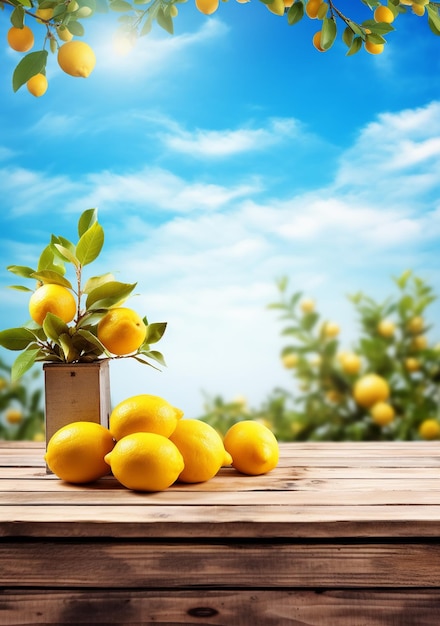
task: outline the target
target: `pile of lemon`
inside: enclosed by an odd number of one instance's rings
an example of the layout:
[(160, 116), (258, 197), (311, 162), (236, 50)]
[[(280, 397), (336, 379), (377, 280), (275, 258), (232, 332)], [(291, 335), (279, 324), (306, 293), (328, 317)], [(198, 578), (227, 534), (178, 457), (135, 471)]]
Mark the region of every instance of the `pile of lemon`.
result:
[(74, 484), (80, 484), (95, 481), (111, 472), (118, 481), (128, 489), (153, 492), (164, 490), (176, 482), (191, 483), (204, 482), (214, 477), (223, 466), (231, 465), (241, 473), (255, 475), (266, 473), (276, 467), (279, 457), (279, 446), (274, 434), (264, 425), (256, 421), (248, 420), (238, 422), (230, 428), (223, 439), (212, 426), (197, 419), (182, 418), (184, 413), (161, 397), (148, 394), (142, 394), (125, 399), (116, 406), (111, 413), (108, 428), (96, 423), (80, 421), (69, 424), (58, 430), (49, 440), (45, 457), (48, 468), (61, 479)]

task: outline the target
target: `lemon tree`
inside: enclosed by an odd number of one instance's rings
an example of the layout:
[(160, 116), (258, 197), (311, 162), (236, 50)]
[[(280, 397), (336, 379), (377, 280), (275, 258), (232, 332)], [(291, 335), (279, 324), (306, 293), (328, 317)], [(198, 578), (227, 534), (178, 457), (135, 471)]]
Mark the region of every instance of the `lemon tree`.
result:
[[(85, 22), (108, 12), (114, 13), (116, 34), (126, 47), (135, 45), (137, 39), (147, 35), (155, 24), (172, 35), (174, 31), (174, 21), (179, 17), (179, 9), (187, 0), (0, 0), (0, 7), (4, 9), (2, 19), (10, 19), (12, 31), (8, 36), (9, 45), (15, 50), (21, 51), (24, 55), (13, 72), (12, 83), (15, 92), (37, 74), (46, 75), (46, 67), (49, 53), (56, 55), (61, 70), (75, 77), (87, 77), (94, 70), (96, 59), (93, 49), (82, 39), (86, 34)], [(374, 55), (383, 53), (389, 35), (393, 33), (397, 19), (401, 14), (409, 12), (416, 19), (426, 19), (427, 30), (436, 35), (440, 35), (439, 1), (431, 0), (358, 0), (352, 3), (344, 3), (340, 0), (259, 0), (268, 10), (267, 19), (281, 18), (288, 27), (306, 20), (313, 20), (316, 24), (316, 30), (310, 42), (320, 53), (328, 51), (339, 36), (346, 46), (346, 54), (350, 56), (362, 50)], [(226, 0), (190, 0), (202, 14), (209, 16), (218, 11), (227, 11)], [(37, 30), (43, 33), (43, 49), (34, 49), (34, 34)], [(39, 89), (33, 95), (41, 95), (44, 90), (40, 78)]]
[(40, 373), (36, 371), (28, 374), (18, 381), (10, 382), (10, 367), (0, 359), (0, 439), (9, 440), (29, 440), (44, 441), (44, 415), (42, 398), (43, 392), (38, 378)]
[[(440, 438), (440, 347), (433, 344), (428, 337), (431, 328), (427, 321), (426, 310), (436, 297), (431, 287), (410, 271), (405, 271), (400, 277), (393, 279), (398, 293), (381, 303), (361, 292), (348, 296), (357, 314), (359, 326), (359, 337), (349, 349), (342, 345), (335, 323), (322, 319), (317, 309), (304, 309), (302, 292), (289, 293), (287, 278), (278, 281), (279, 301), (269, 305), (271, 309), (278, 311), (283, 325), (282, 333), (285, 343), (280, 355), (282, 363), (296, 363), (289, 368), (295, 383), (295, 389), (278, 393), (285, 398), (283, 408), (277, 422), (284, 439), (340, 440), (413, 440), (423, 438)], [(329, 323), (334, 332), (328, 333)]]
[[(43, 249), (35, 268), (19, 265), (9, 265), (8, 270), (13, 274), (33, 282), (34, 288), (17, 284), (11, 287), (27, 294), (31, 319), (22, 326), (0, 331), (0, 345), (9, 350), (20, 352), (11, 368), (11, 380), (15, 381), (38, 361), (64, 363), (91, 362), (101, 358), (135, 358), (138, 362), (154, 367), (152, 362), (165, 365), (162, 353), (150, 347), (163, 337), (167, 322), (149, 323), (146, 317), (141, 318), (137, 312), (126, 306), (121, 306), (132, 294), (137, 284), (117, 281), (112, 273), (84, 276), (85, 269), (100, 255), (104, 242), (104, 231), (98, 220), (96, 208), (82, 212), (78, 222), (78, 241), (74, 243), (64, 237), (52, 235), (49, 244)], [(70, 268), (72, 276), (67, 273)]]

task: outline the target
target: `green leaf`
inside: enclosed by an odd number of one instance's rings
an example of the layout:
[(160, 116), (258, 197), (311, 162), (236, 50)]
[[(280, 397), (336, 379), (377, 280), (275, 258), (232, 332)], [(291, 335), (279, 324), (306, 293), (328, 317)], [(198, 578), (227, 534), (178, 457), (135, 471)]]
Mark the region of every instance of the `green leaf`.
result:
[(79, 240), (76, 249), (76, 255), (81, 264), (84, 266), (95, 260), (99, 255), (104, 243), (104, 232), (102, 226), (96, 221), (88, 230), (86, 230)]
[(326, 18), (323, 20), (323, 24), (321, 32), (321, 36), (320, 45), (324, 50), (328, 50), (333, 44), (336, 38), (337, 32), (336, 21), (332, 18)]
[(13, 26), (17, 28), (23, 28), (24, 24), (24, 20), (25, 14), (24, 8), (20, 5), (16, 7), (15, 7), (10, 16), (10, 20)]
[(145, 338), (144, 343), (149, 344), (155, 343), (159, 341), (162, 337), (165, 332), (167, 325), (165, 321), (160, 323), (152, 323), (147, 326), (147, 333)]
[(90, 277), (86, 282), (83, 288), (83, 293), (88, 294), (92, 292), (95, 289), (107, 283), (115, 280), (113, 273), (106, 273), (106, 274), (99, 276), (94, 277)]
[(109, 4), (111, 10), (118, 12), (125, 12), (133, 10), (132, 5), (124, 0), (111, 0)]
[(354, 33), (362, 37), (364, 36), (364, 32), (362, 28), (356, 23), (350, 20), (348, 21), (348, 25)]
[(79, 267), (80, 263), (78, 259), (69, 249), (62, 245), (57, 243), (53, 244), (56, 249), (62, 256), (64, 258), (68, 261), (75, 265), (75, 267)]
[(159, 26), (172, 35), (174, 32), (174, 27), (172, 17), (167, 13), (166, 13), (160, 8), (156, 15), (156, 19)]
[(96, 208), (92, 208), (83, 212), (80, 217), (78, 223), (78, 234), (80, 238), (85, 233), (97, 220), (97, 213), (98, 213)]
[(353, 31), (347, 26), (344, 30), (342, 35), (342, 39), (348, 48), (351, 46), (353, 41), (354, 35)]
[(367, 29), (367, 28), (371, 30), (371, 33), (386, 34), (395, 30), (391, 24), (382, 22), (377, 22), (374, 20), (367, 20), (362, 23), (363, 27)]
[(41, 353), (39, 349), (33, 349), (35, 348), (26, 350), (19, 355), (13, 364), (11, 370), (11, 381), (14, 382), (17, 380), (27, 371), (33, 366), (37, 358)]
[[(72, 337), (75, 347), (81, 347), (87, 351), (89, 351), (88, 347), (83, 345), (85, 340), (90, 346), (99, 349), (101, 354), (106, 351), (104, 346), (99, 340), (93, 333), (89, 331), (84, 329), (80, 329)], [(78, 341), (78, 337), (80, 337), (81, 341)]]
[(70, 19), (68, 23), (68, 28), (72, 35), (79, 37), (83, 36), (85, 32), (85, 30), (82, 24), (76, 20), (75, 20)]
[(98, 287), (89, 293), (86, 302), (86, 309), (108, 308), (125, 301), (134, 289), (137, 283), (129, 284), (116, 281), (109, 281)]
[(65, 273), (64, 261), (60, 259), (55, 250), (52, 244), (45, 247), (39, 258), (37, 270), (39, 271), (44, 270), (50, 270), (55, 271), (62, 275)]
[(380, 35), (376, 33), (371, 33), (366, 35), (366, 41), (376, 44), (385, 44), (386, 40)]
[(17, 285), (9, 285), (8, 288), (20, 291), (31, 292), (33, 292), (33, 289), (28, 288), (28, 287)]
[(26, 278), (32, 278), (32, 274), (36, 271), (35, 270), (29, 267), (25, 266), (20, 266), (12, 265), (7, 267), (7, 270), (16, 275)]
[(73, 344), (72, 338), (69, 333), (62, 333), (59, 337), (57, 342), (63, 352), (64, 356), (66, 362), (71, 362), (77, 359), (79, 355)]
[(287, 13), (287, 21), (289, 25), (293, 25), (299, 22), (303, 18), (304, 14), (304, 4), (298, 0), (292, 4)]
[(0, 331), (0, 345), (6, 349), (15, 351), (16, 350), (20, 351), (25, 349), (27, 346), (35, 341), (35, 338), (32, 332), (25, 328), (13, 328), (2, 331)]
[(48, 53), (45, 49), (40, 51), (32, 52), (23, 57), (14, 70), (12, 81), (13, 90), (15, 92), (33, 76), (39, 73), (45, 73)]
[(362, 47), (362, 45), (363, 41), (361, 37), (358, 36), (354, 37), (354, 38), (350, 47), (346, 54), (346, 56), (350, 56), (356, 54)]
[(61, 275), (57, 272), (52, 270), (43, 270), (38, 272), (34, 272), (31, 277), (42, 282), (46, 284), (55, 284), (60, 285), (73, 290), (73, 287), (69, 280), (66, 279)]
[(142, 28), (140, 32), (140, 36), (144, 36), (149, 34), (152, 29), (152, 25), (153, 21), (150, 15), (148, 15), (147, 19), (146, 19)]
[(49, 312), (48, 312), (43, 322), (43, 329), (47, 337), (53, 341), (58, 344), (60, 335), (65, 334), (69, 334), (69, 328), (66, 323), (57, 316)]
[(440, 18), (438, 8), (430, 3), (427, 5), (428, 19), (428, 23), (431, 30), (434, 34), (440, 36)]

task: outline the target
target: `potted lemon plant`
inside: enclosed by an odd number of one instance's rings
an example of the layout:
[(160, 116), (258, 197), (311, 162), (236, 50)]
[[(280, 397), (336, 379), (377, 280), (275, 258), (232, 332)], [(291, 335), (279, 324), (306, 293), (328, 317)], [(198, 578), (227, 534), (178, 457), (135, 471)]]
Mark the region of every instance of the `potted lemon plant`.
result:
[[(107, 427), (110, 410), (110, 392), (109, 363), (110, 359), (133, 358), (140, 363), (155, 367), (152, 362), (165, 365), (163, 355), (150, 347), (160, 340), (166, 329), (166, 322), (152, 323), (124, 304), (135, 288), (136, 284), (117, 281), (111, 273), (85, 277), (84, 269), (99, 257), (104, 243), (104, 233), (95, 208), (82, 212), (78, 222), (78, 240), (75, 244), (64, 237), (52, 235), (49, 243), (41, 253), (36, 268), (12, 264), (7, 269), (15, 275), (33, 281), (33, 288), (14, 284), (12, 288), (27, 292), (30, 318), (23, 326), (0, 331), (0, 345), (7, 349), (20, 352), (11, 367), (11, 381), (17, 380), (38, 361), (43, 363), (45, 383), (45, 412), (46, 442), (63, 425), (79, 420), (97, 422)], [(69, 278), (68, 268), (74, 279)]]

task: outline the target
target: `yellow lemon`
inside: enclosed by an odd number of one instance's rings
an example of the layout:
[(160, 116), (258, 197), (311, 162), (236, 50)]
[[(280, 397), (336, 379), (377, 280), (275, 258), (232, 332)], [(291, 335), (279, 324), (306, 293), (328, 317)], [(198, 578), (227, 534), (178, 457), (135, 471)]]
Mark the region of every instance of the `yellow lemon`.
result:
[(47, 23), (47, 21), (51, 20), (53, 16), (54, 12), (54, 8), (46, 8), (40, 9), (40, 8), (36, 10), (35, 15), (37, 16), (37, 20), (35, 20), (39, 23)]
[(108, 351), (117, 355), (126, 355), (135, 351), (141, 346), (145, 339), (146, 335), (146, 326), (141, 318), (136, 312), (129, 308), (123, 307), (118, 307), (109, 310), (107, 314), (102, 318), (98, 325), (97, 332), (98, 338)]
[(320, 52), (324, 52), (326, 51), (321, 45), (321, 39), (322, 33), (321, 31), (317, 31), (313, 36), (312, 41), (314, 47)]
[(394, 13), (387, 6), (379, 5), (374, 12), (374, 20), (377, 22), (387, 23), (391, 24), (395, 18)]
[(374, 423), (379, 426), (387, 426), (393, 421), (395, 414), (394, 408), (389, 404), (385, 402), (378, 402), (374, 404), (370, 410), (371, 415)]
[(93, 422), (78, 421), (67, 425), (59, 429), (49, 440), (45, 457), (46, 462), (50, 470), (60, 478), (68, 482), (81, 484), (91, 482), (109, 473), (110, 469), (104, 458), (112, 449), (115, 443), (112, 435), (108, 429), (101, 425)]
[(316, 19), (318, 15), (319, 9), (323, 1), (324, 0), (308, 0), (305, 6), (305, 11), (308, 17), (312, 19)]
[(360, 371), (361, 365), (361, 360), (359, 356), (354, 353), (346, 353), (340, 356), (340, 361), (342, 370), (347, 374), (356, 374)]
[(42, 325), (48, 312), (55, 315), (67, 323), (71, 322), (75, 316), (77, 307), (75, 299), (72, 293), (65, 287), (55, 284), (44, 284), (35, 291), (32, 295), (29, 302), (29, 312), (31, 317), (37, 324)]
[(418, 431), (421, 438), (427, 440), (434, 440), (440, 438), (440, 424), (438, 420), (433, 418), (428, 418), (423, 421), (420, 425)]
[(135, 432), (119, 440), (113, 449), (105, 458), (106, 462), (111, 466), (111, 470), (116, 479), (126, 487), (133, 490), (154, 492), (164, 490), (174, 483), (184, 468), (184, 459), (174, 443), (164, 436), (155, 433)]
[(150, 432), (169, 437), (175, 429), (179, 419), (183, 416), (183, 411), (173, 406), (166, 400), (158, 396), (147, 394), (142, 394), (130, 397), (120, 402), (112, 411), (110, 417), (109, 427), (114, 437), (118, 440), (134, 432)]
[(418, 335), (412, 340), (411, 345), (412, 349), (416, 350), (416, 351), (420, 350), (424, 350), (426, 349), (428, 345), (428, 341), (425, 335)]
[(425, 326), (423, 318), (419, 316), (417, 316), (410, 319), (407, 324), (407, 330), (412, 334), (419, 334), (424, 330), (424, 326)]
[(230, 454), (225, 450), (222, 439), (216, 430), (208, 424), (197, 419), (182, 419), (177, 424), (176, 428), (169, 438), (178, 448), (183, 457), (184, 463), (184, 469), (180, 474), (178, 480), (187, 483), (205, 482), (215, 476), (223, 465), (230, 465), (232, 461)]
[(282, 357), (282, 361), (283, 365), (286, 369), (291, 369), (297, 366), (299, 361), (298, 355), (294, 353), (287, 353)]
[(30, 93), (36, 97), (40, 97), (46, 93), (48, 86), (48, 82), (46, 77), (44, 74), (38, 73), (29, 79), (26, 84), (28, 89)]
[(224, 446), (227, 452), (231, 455), (233, 467), (244, 474), (253, 475), (257, 475), (266, 473), (275, 468), (278, 463), (279, 457), (279, 448), (277, 440), (272, 431), (262, 424), (252, 420), (245, 420), (234, 424), (227, 432), (224, 438)]
[(309, 298), (304, 298), (300, 303), (300, 308), (302, 312), (306, 314), (309, 313), (313, 312), (315, 309), (315, 301)]
[(206, 15), (210, 15), (214, 13), (218, 8), (219, 4), (219, 0), (195, 0), (195, 5), (198, 10), (202, 13)]
[(323, 326), (322, 330), (323, 334), (326, 338), (333, 338), (337, 336), (339, 334), (340, 330), (339, 326), (336, 323), (332, 322), (326, 322)]
[(420, 362), (417, 358), (409, 357), (405, 359), (404, 364), (407, 371), (412, 373), (415, 372), (419, 371), (421, 366)]
[(389, 398), (390, 392), (389, 386), (386, 380), (377, 374), (371, 373), (372, 374), (367, 374), (356, 381), (353, 390), (353, 396), (357, 404), (365, 408), (369, 408), (378, 402), (385, 401)]
[(382, 319), (384, 320), (380, 320), (377, 326), (377, 331), (382, 337), (386, 338), (390, 338), (394, 335), (395, 331), (395, 325), (392, 321), (387, 319)]
[(28, 26), (23, 26), (23, 28), (11, 27), (7, 34), (7, 40), (9, 45), (13, 50), (21, 52), (27, 52), (33, 47), (34, 43), (34, 36), (32, 31)]
[(374, 43), (369, 41), (365, 41), (365, 48), (368, 53), (375, 55), (380, 54), (383, 52), (384, 48), (384, 44), (382, 43)]
[(12, 424), (16, 424), (21, 422), (23, 418), (23, 414), (22, 414), (21, 410), (12, 408), (6, 411), (5, 418), (8, 423)]
[(65, 73), (75, 77), (88, 77), (95, 67), (96, 59), (94, 52), (88, 44), (82, 41), (76, 40), (65, 42), (58, 50), (58, 64)]

